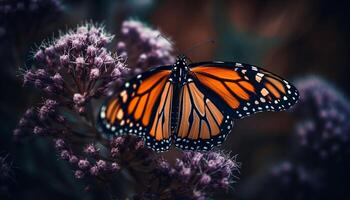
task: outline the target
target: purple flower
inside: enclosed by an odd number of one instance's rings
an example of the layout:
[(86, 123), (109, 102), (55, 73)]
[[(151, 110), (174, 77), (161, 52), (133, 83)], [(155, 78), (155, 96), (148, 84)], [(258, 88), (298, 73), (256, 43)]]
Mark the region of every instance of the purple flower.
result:
[(102, 170), (106, 170), (107, 165), (105, 161), (103, 160), (98, 160), (96, 163), (96, 164), (98, 168), (98, 169)]
[(111, 138), (106, 138), (100, 131), (96, 121), (96, 112), (105, 96), (115, 93), (117, 86), (125, 80), (130, 73), (126, 65), (134, 67), (133, 73), (139, 73), (148, 67), (172, 63), (174, 58), (171, 54), (172, 45), (161, 36), (159, 31), (150, 29), (138, 22), (130, 20), (123, 23), (121, 37), (117, 42), (118, 54), (112, 53), (105, 47), (111, 43), (113, 36), (106, 32), (103, 27), (91, 24), (86, 24), (62, 35), (50, 43), (40, 47), (34, 55), (34, 66), (23, 73), (24, 86), (31, 86), (43, 93), (43, 101), (39, 106), (28, 109), (19, 121), (18, 126), (14, 131), (15, 136), (22, 138), (29, 133), (54, 138), (54, 145), (60, 158), (68, 161), (74, 171), (74, 176), (78, 179), (85, 177), (94, 177), (108, 184), (123, 178), (142, 178), (145, 182), (135, 183), (151, 186), (154, 178), (163, 183), (155, 188), (156, 192), (149, 188), (142, 193), (149, 197), (157, 198), (159, 192), (170, 194), (163, 199), (174, 196), (179, 199), (193, 198), (202, 199), (213, 194), (216, 189), (226, 189), (233, 183), (238, 172), (238, 165), (234, 158), (221, 152), (201, 153), (197, 152), (184, 152), (173, 167), (164, 159), (160, 159), (160, 155), (145, 147), (144, 141), (140, 138), (129, 135)]
[(90, 171), (91, 175), (97, 176), (99, 173), (99, 168), (96, 166), (94, 166), (90, 168)]
[(300, 92), (300, 103), (295, 108), (296, 113), (300, 116), (301, 120), (296, 127), (296, 131), (299, 141), (300, 146), (310, 155), (310, 160), (332, 163), (332, 161), (345, 161), (350, 153), (350, 120), (350, 101), (334, 87), (327, 82), (317, 77), (308, 77), (298, 81), (296, 85)]
[(179, 174), (184, 180), (188, 180), (188, 179), (191, 175), (191, 168), (183, 167), (179, 173)]
[(89, 167), (90, 163), (88, 160), (84, 159), (85, 160), (79, 160), (78, 163), (78, 167), (81, 169), (85, 169)]
[(95, 155), (98, 151), (98, 150), (95, 146), (94, 144), (88, 144), (84, 150), (84, 152), (88, 154)]
[(115, 162), (111, 164), (111, 171), (114, 172), (118, 171), (120, 168), (120, 166), (116, 163)]
[(142, 23), (138, 21), (133, 20), (129, 20), (123, 22), (121, 29), (122, 36), (121, 34), (122, 41), (118, 42), (117, 46), (117, 50), (118, 54), (122, 57), (127, 57), (127, 65), (133, 68), (134, 73), (139, 73), (143, 70), (151, 67), (155, 67), (161, 65), (171, 64), (174, 62), (174, 58), (171, 53), (173, 48), (171, 43), (165, 39), (163, 35), (158, 30), (152, 29), (148, 27)]
[(210, 183), (211, 179), (210, 175), (206, 174), (203, 174), (200, 179), (199, 182), (201, 185), (206, 185)]
[[(183, 153), (182, 157), (176, 160), (175, 164), (172, 168), (168, 162), (163, 159), (159, 159), (158, 164), (158, 171), (156, 176), (160, 178), (164, 184), (163, 189), (169, 191), (174, 198), (182, 198), (197, 199), (212, 195), (213, 192), (219, 189), (228, 189), (235, 180), (239, 172), (238, 169), (239, 165), (236, 161), (236, 157), (231, 157), (221, 152), (210, 152), (204, 153), (188, 151)], [(182, 188), (173, 188), (171, 183), (175, 181)], [(182, 190), (182, 196), (178, 196), (176, 190)], [(165, 183), (169, 180), (169, 185)]]
[[(117, 78), (111, 73), (117, 70), (121, 73), (126, 70), (125, 66), (120, 62), (117, 56), (108, 51), (105, 46), (114, 38), (101, 27), (90, 24), (86, 24), (58, 38), (50, 45), (42, 46), (37, 52), (34, 57), (38, 69), (30, 69), (24, 73), (24, 84), (31, 85), (39, 89), (46, 94), (52, 96), (61, 96), (65, 98), (71, 97), (71, 100), (67, 102), (73, 104), (75, 109), (81, 113), (87, 109), (82, 108), (87, 99), (98, 97), (106, 94), (108, 88)], [(67, 83), (74, 83), (73, 88)]]
[(84, 172), (80, 170), (76, 170), (74, 174), (77, 179), (79, 179), (83, 178), (85, 174), (84, 173)]
[(71, 155), (69, 159), (69, 161), (71, 164), (75, 164), (78, 163), (79, 160), (77, 156), (73, 155)]

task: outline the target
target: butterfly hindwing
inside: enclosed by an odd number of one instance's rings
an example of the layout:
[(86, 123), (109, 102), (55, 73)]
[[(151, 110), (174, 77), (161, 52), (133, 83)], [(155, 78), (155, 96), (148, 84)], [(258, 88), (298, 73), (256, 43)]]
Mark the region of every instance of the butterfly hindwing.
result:
[(195, 63), (190, 65), (191, 71), (204, 86), (208, 89), (216, 93), (216, 96), (220, 97), (221, 101), (230, 107), (230, 115), (235, 118), (242, 118), (258, 112), (267, 111), (279, 111), (287, 109), (294, 105), (298, 99), (298, 93), (297, 89), (285, 80), (274, 74), (263, 69), (250, 65), (232, 62), (204, 62), (202, 63)]
[(147, 146), (157, 151), (164, 151), (170, 148), (171, 142), (171, 119), (173, 88), (173, 84), (168, 80), (171, 73), (171, 66), (164, 66), (158, 68), (152, 69), (143, 73), (128, 81), (122, 86), (120, 92), (116, 95), (109, 98), (106, 103), (102, 106), (99, 118), (101, 123), (100, 123), (104, 133), (111, 136), (131, 134), (143, 137)]
[(143, 138), (147, 146), (158, 152), (169, 150), (173, 138), (176, 147), (186, 150), (209, 150), (213, 147), (221, 144), (233, 128), (233, 120), (245, 117), (258, 112), (267, 111), (279, 111), (287, 109), (296, 103), (299, 94), (296, 88), (280, 77), (266, 70), (250, 65), (232, 62), (206, 62), (187, 64), (184, 57), (179, 57), (176, 63), (172, 66), (163, 66), (149, 70), (128, 81), (121, 87), (120, 92), (109, 98), (101, 108), (99, 120), (103, 132), (110, 137), (126, 134), (133, 134)]
[(211, 98), (208, 92), (206, 92), (204, 87), (193, 77), (188, 77), (188, 81), (181, 87), (179, 98), (178, 120), (176, 132), (174, 135), (175, 146), (185, 150), (210, 150), (212, 147), (220, 145), (225, 139), (228, 133), (230, 132), (233, 125), (233, 121), (226, 111), (224, 107), (218, 105), (216, 99)]

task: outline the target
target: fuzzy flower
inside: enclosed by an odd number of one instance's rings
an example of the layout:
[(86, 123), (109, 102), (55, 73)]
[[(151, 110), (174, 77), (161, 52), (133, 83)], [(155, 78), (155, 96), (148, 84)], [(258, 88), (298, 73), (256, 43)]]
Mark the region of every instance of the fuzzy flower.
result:
[(117, 45), (117, 51), (119, 55), (125, 58), (128, 66), (133, 69), (133, 73), (139, 73), (144, 70), (151, 67), (155, 67), (161, 65), (171, 64), (174, 62), (174, 58), (171, 53), (173, 49), (169, 41), (166, 40), (160, 31), (150, 28), (138, 21), (132, 20), (124, 21), (121, 28), (121, 35), (122, 39)]
[[(44, 45), (35, 53), (34, 58), (37, 64), (37, 68), (27, 70), (24, 74), (24, 84), (33, 86), (39, 89), (49, 96), (59, 96), (65, 99), (65, 103), (70, 105), (79, 112), (83, 114), (86, 110), (84, 106), (89, 99), (105, 95), (108, 87), (117, 80), (126, 69), (120, 61), (117, 56), (108, 51), (105, 46), (112, 40), (113, 36), (104, 31), (102, 27), (90, 24), (86, 24), (60, 37), (50, 44)], [(112, 72), (117, 70), (121, 73), (118, 74)]]
[(330, 161), (345, 161), (350, 154), (350, 101), (335, 88), (325, 81), (316, 77), (308, 77), (310, 78), (301, 79), (296, 85), (300, 92), (300, 102), (295, 108), (297, 112), (303, 120), (297, 125), (296, 132), (299, 139), (299, 143), (309, 154), (310, 152), (312, 158), (331, 163)]
[[(77, 179), (88, 178), (94, 178), (100, 182), (111, 184), (115, 182), (127, 182), (131, 179), (142, 188), (150, 188), (146, 191), (140, 192), (140, 196), (150, 194), (155, 195), (161, 192), (163, 197), (169, 194), (167, 187), (169, 187), (171, 195), (183, 194), (184, 197), (194, 197), (199, 200), (212, 193), (217, 189), (228, 189), (233, 182), (238, 171), (238, 165), (234, 158), (219, 152), (200, 153), (186, 152), (172, 167), (165, 159), (161, 164), (158, 154), (145, 147), (142, 139), (129, 135), (107, 139), (99, 131), (98, 123), (95, 114), (99, 107), (93, 99), (103, 99), (109, 91), (109, 87), (123, 81), (128, 73), (125, 66), (126, 60), (129, 66), (142, 67), (150, 65), (166, 64), (174, 58), (170, 55), (171, 45), (162, 38), (157, 36), (161, 33), (145, 27), (140, 23), (133, 21), (127, 21), (123, 24), (122, 33), (122, 41), (125, 41), (125, 55), (120, 51), (117, 55), (108, 51), (106, 47), (112, 40), (112, 36), (99, 26), (90, 24), (83, 25), (61, 36), (51, 43), (42, 46), (34, 55), (35, 66), (23, 73), (24, 85), (37, 88), (43, 95), (43, 103), (28, 109), (22, 116), (14, 133), (17, 139), (23, 139), (30, 134), (37, 136), (53, 138), (53, 145), (56, 149), (57, 157), (70, 163), (74, 175)], [(154, 177), (164, 184), (155, 187)], [(113, 193), (125, 193), (118, 188), (113, 188)]]
[[(121, 78), (126, 69), (117, 56), (106, 49), (106, 47), (111, 41), (113, 36), (106, 32), (101, 26), (90, 24), (85, 24), (61, 36), (49, 44), (43, 45), (40, 48), (34, 55), (35, 66), (31, 69), (26, 70), (23, 75), (24, 85), (35, 87), (41, 91), (46, 98), (39, 106), (28, 109), (19, 121), (18, 126), (14, 131), (14, 135), (18, 138), (25, 136), (28, 132), (38, 136), (48, 136), (54, 139), (54, 145), (60, 158), (69, 161), (75, 171), (76, 178), (82, 178), (87, 175), (103, 177), (115, 173), (120, 169), (120, 165), (113, 159), (109, 159), (103, 156), (104, 152), (100, 152), (100, 148), (106, 149), (110, 148), (109, 142), (102, 138), (97, 129), (94, 114), (94, 108), (91, 101), (105, 95), (108, 87)], [(112, 73), (118, 69), (119, 74)]]
[(153, 152), (149, 149), (145, 147), (144, 148), (143, 142), (144, 144), (143, 139), (132, 136), (122, 136), (120, 137), (114, 138), (110, 143), (111, 148), (109, 153), (110, 153), (111, 158), (112, 157), (117, 161), (118, 161), (119, 165), (123, 167), (134, 168), (143, 168), (143, 169), (152, 167), (150, 165), (153, 161)]
[[(181, 158), (177, 159), (175, 165), (171, 166), (168, 162), (161, 158), (158, 163), (157, 175), (163, 184), (161, 191), (157, 193), (158, 196), (169, 195), (163, 199), (169, 197), (177, 199), (204, 199), (204, 197), (209, 196), (219, 189), (223, 189), (226, 190), (230, 188), (231, 184), (235, 182), (239, 173), (239, 163), (236, 162), (236, 157), (231, 157), (221, 152), (209, 152), (205, 153), (188, 151), (183, 153)], [(182, 191), (181, 194), (177, 191)]]

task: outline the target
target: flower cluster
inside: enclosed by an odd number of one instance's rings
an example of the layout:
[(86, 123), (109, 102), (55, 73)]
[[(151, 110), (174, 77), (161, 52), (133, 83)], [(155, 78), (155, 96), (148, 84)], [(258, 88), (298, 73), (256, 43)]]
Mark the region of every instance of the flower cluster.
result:
[(91, 24), (85, 24), (61, 36), (50, 44), (42, 45), (38, 51), (34, 54), (35, 67), (25, 71), (23, 75), (24, 85), (32, 86), (40, 90), (47, 98), (37, 107), (33, 107), (28, 109), (19, 121), (17, 129), (14, 130), (14, 135), (19, 138), (29, 132), (39, 136), (47, 136), (54, 139), (55, 146), (60, 157), (61, 158), (70, 162), (75, 168), (75, 177), (80, 178), (87, 174), (95, 176), (108, 176), (113, 173), (118, 171), (120, 167), (116, 160), (110, 159), (108, 152), (111, 147), (108, 141), (101, 136), (97, 129), (95, 120), (94, 111), (93, 100), (106, 95), (107, 88), (122, 77), (126, 69), (117, 56), (107, 50), (106, 47), (111, 41), (113, 36), (104, 31), (103, 27)]
[[(52, 138), (59, 157), (71, 164), (76, 178), (93, 177), (98, 181), (111, 183), (131, 179), (135, 180), (140, 188), (148, 188), (143, 192), (138, 192), (143, 198), (159, 194), (156, 199), (167, 197), (176, 198), (182, 193), (183, 197), (201, 199), (212, 194), (218, 189), (228, 189), (238, 173), (238, 165), (234, 158), (221, 152), (198, 153), (192, 152), (182, 152), (182, 158), (177, 160), (173, 167), (153, 151), (145, 147), (142, 139), (129, 135), (106, 139), (99, 131), (95, 115), (96, 106), (93, 100), (108, 95), (109, 87), (122, 80), (130, 73), (125, 66), (125, 61), (131, 66), (133, 58), (146, 56), (145, 60), (138, 60), (137, 67), (146, 66), (143, 64), (155, 62), (159, 64), (167, 62), (174, 58), (170, 56), (171, 45), (158, 36), (159, 32), (145, 27), (140, 23), (133, 21), (128, 21), (123, 24), (122, 32), (123, 38), (129, 42), (123, 43), (127, 47), (127, 62), (120, 57), (108, 51), (105, 47), (112, 41), (112, 36), (104, 31), (102, 27), (90, 24), (83, 25), (68, 33), (61, 36), (50, 44), (42, 45), (34, 55), (35, 66), (25, 71), (23, 75), (25, 85), (34, 87), (41, 91), (45, 97), (42, 103), (36, 107), (29, 108), (23, 115), (14, 131), (14, 135), (20, 139), (28, 133), (34, 133), (34, 135)], [(123, 190), (116, 188), (113, 193), (123, 194)], [(165, 184), (158, 185), (154, 183), (154, 179)], [(146, 48), (141, 49), (140, 45)]]
[(119, 165), (116, 161), (112, 160), (107, 160), (103, 159), (102, 155), (99, 155), (100, 151), (99, 144), (91, 143), (86, 145), (83, 149), (84, 155), (75, 153), (72, 149), (72, 145), (68, 145), (65, 140), (61, 139), (55, 139), (55, 146), (61, 159), (66, 160), (75, 168), (75, 174), (74, 172), (75, 177), (79, 179), (84, 177), (87, 174), (94, 176), (103, 177), (108, 177), (112, 175), (120, 169)]
[(110, 34), (106, 33), (103, 28), (90, 24), (86, 24), (67, 34), (63, 35), (51, 44), (42, 46), (35, 54), (34, 58), (37, 64), (37, 68), (28, 70), (24, 74), (24, 84), (33, 86), (41, 90), (48, 95), (53, 96), (58, 96), (62, 98), (61, 102), (75, 109), (80, 113), (85, 113), (86, 104), (92, 98), (96, 98), (106, 94), (108, 87), (121, 77), (121, 75), (126, 69), (116, 56), (109, 52), (105, 47), (113, 38)]
[[(318, 77), (307, 77), (297, 81), (296, 85), (300, 93), (300, 101), (294, 108), (294, 113), (300, 120), (296, 125), (295, 132), (297, 139), (294, 144), (296, 151), (291, 153), (292, 161), (286, 161), (278, 164), (265, 176), (260, 193), (259, 192), (256, 198), (267, 197), (263, 199), (275, 199), (280, 198), (296, 200), (299, 199), (330, 199), (332, 198), (341, 199), (347, 196), (348, 190), (343, 183), (349, 179), (350, 175), (348, 171), (350, 164), (348, 157), (350, 152), (349, 143), (350, 124), (348, 119), (350, 118), (350, 103), (342, 93), (326, 81)], [(289, 193), (288, 197), (284, 196)]]
[(295, 108), (297, 112), (303, 120), (297, 125), (296, 132), (298, 136), (300, 145), (313, 157), (325, 162), (336, 161), (341, 161), (347, 158), (350, 152), (349, 144), (350, 146), (350, 102), (338, 91), (327, 82), (319, 78), (313, 77), (308, 78), (297, 81), (297, 88), (299, 89), (301, 97), (300, 102)]
[(171, 166), (165, 159), (159, 159), (155, 177), (157, 177), (162, 184), (161, 188), (157, 188), (157, 191), (152, 191), (152, 188), (149, 188), (149, 192), (146, 194), (150, 197), (156, 197), (164, 199), (204, 199), (220, 189), (227, 190), (236, 179), (239, 172), (239, 163), (236, 162), (236, 157), (231, 157), (222, 152), (209, 152), (205, 153), (188, 151), (183, 153), (181, 158), (177, 159), (174, 166)]
[(150, 67), (157, 67), (155, 66), (170, 64), (174, 62), (174, 58), (171, 54), (172, 50), (172, 46), (170, 42), (162, 36), (161, 32), (150, 28), (138, 21), (132, 20), (124, 21), (121, 28), (121, 41), (117, 43), (117, 51), (119, 55), (127, 60), (128, 65), (133, 69), (134, 73), (139, 73), (144, 70)]
[[(59, 135), (63, 134), (67, 132), (67, 125), (66, 120), (64, 116), (58, 113), (57, 109), (59, 105), (55, 100), (50, 99), (46, 99), (42, 104), (36, 108), (31, 108), (27, 109), (27, 110), (19, 121), (17, 129), (14, 130), (14, 137), (18, 138), (28, 132), (32, 132), (36, 135), (44, 135), (49, 134), (53, 136), (55, 135)], [(58, 123), (59, 126), (54, 128), (52, 126), (53, 123)]]

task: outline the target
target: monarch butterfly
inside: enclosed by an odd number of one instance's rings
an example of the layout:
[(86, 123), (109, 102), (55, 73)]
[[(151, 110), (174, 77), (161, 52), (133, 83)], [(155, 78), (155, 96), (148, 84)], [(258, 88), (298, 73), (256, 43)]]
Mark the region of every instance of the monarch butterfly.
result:
[(289, 108), (297, 102), (299, 95), (297, 89), (285, 80), (278, 76), (261, 68), (246, 64), (234, 62), (204, 62), (188, 64), (188, 59), (183, 55), (179, 55), (173, 65), (157, 67), (140, 74), (125, 83), (121, 88), (121, 92), (111, 97), (102, 105), (99, 115), (99, 121), (103, 132), (111, 136), (127, 134), (137, 135), (143, 138), (147, 146), (158, 152), (169, 150), (173, 140), (176, 147), (186, 150), (208, 150), (221, 144), (233, 127), (233, 120), (242, 118), (258, 112), (267, 111), (281, 111)]

